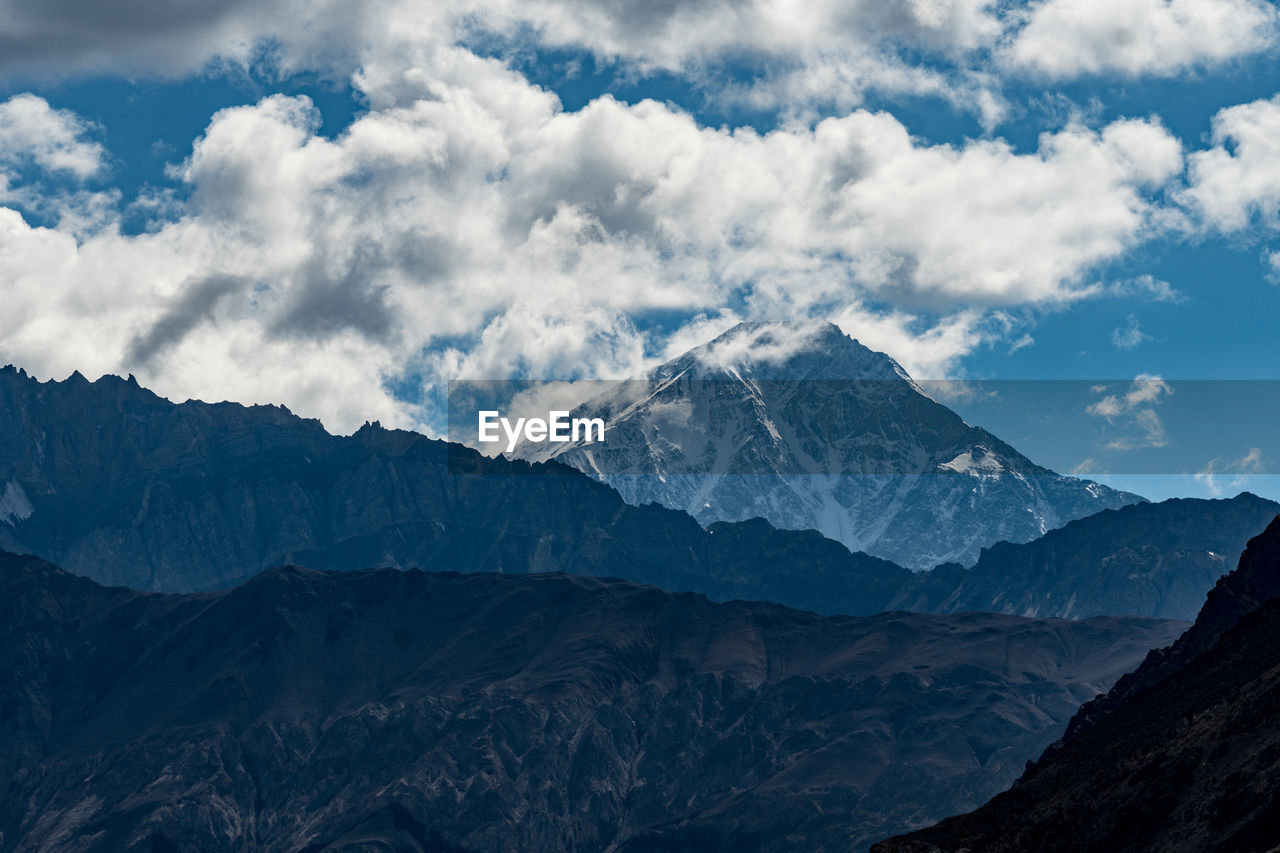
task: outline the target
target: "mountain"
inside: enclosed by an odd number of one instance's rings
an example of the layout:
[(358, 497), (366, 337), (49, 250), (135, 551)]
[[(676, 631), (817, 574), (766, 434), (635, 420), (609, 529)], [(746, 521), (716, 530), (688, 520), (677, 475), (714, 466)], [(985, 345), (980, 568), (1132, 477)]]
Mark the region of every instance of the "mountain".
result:
[(763, 599), (829, 614), (867, 615), (890, 608), (950, 612), (968, 609), (1068, 617), (1109, 613), (1184, 619), (1245, 542), (1278, 511), (1276, 505), (1248, 495), (1225, 501), (1188, 500), (1136, 505), (1078, 520), (1031, 543), (997, 545), (982, 552), (973, 570), (950, 565), (916, 575), (888, 561), (853, 552), (813, 531), (779, 530), (760, 519), (702, 527), (687, 514), (655, 505), (629, 506), (613, 489), (563, 465), (489, 459), (461, 446), (369, 424), (352, 436), (336, 436), (280, 407), (168, 402), (128, 380), (108, 376), (91, 383), (76, 374), (64, 382), (39, 382), (14, 369), (0, 370), (0, 548), (35, 554), (100, 582), (156, 591), (181, 592), (224, 588), (268, 567), (294, 562), (326, 570), (375, 566), (517, 573), (554, 570), (627, 579), (672, 590), (701, 592), (714, 599)]
[(699, 596), (558, 573), (531, 575), (373, 570), (324, 573), (293, 568), (270, 570), (229, 591), (175, 596), (104, 587), (31, 557), (0, 554), (0, 845), (6, 850), (78, 851), (388, 850), (473, 851), (562, 850), (845, 850), (972, 806), (1009, 784), (1025, 762), (1049, 742), (1081, 699), (1105, 688), (1150, 647), (1170, 642), (1183, 625), (1139, 619), (1035, 620), (991, 614), (824, 617), (763, 603), (714, 604)]
[(911, 576), (890, 562), (854, 553), (812, 532), (777, 531), (762, 522), (718, 526), (710, 533), (684, 513), (655, 506), (628, 507), (613, 490), (565, 466), (491, 460), (461, 446), (371, 424), (349, 437), (329, 435), (317, 421), (299, 418), (281, 407), (169, 402), (128, 380), (107, 376), (91, 384), (78, 374), (62, 382), (41, 382), (8, 367), (0, 372), (0, 548), (38, 555), (94, 580), (146, 590), (181, 592), (223, 588), (271, 566), (294, 562), (325, 570), (376, 566), (518, 573), (553, 570), (616, 577), (723, 598), (768, 598), (802, 607), (825, 608), (833, 600), (848, 614), (879, 612)]
[(1209, 595), (1194, 625), (1170, 648), (1152, 654), (1134, 674), (1123, 679), (1105, 700), (1077, 720), (1067, 741), (1040, 761), (1011, 789), (974, 812), (949, 819), (929, 829), (875, 845), (875, 853), (939, 853), (943, 851), (1148, 851), (1202, 853), (1275, 850), (1280, 843), (1280, 717), (1276, 713), (1280, 684), (1280, 537), (1279, 519), (1249, 545), (1236, 570), (1224, 577)]
[(606, 421), (606, 441), (525, 446), (530, 459), (556, 458), (614, 486), (630, 504), (656, 502), (688, 512), (703, 523), (763, 517), (781, 529), (814, 529), (850, 547), (920, 571), (947, 562), (972, 564), (982, 548), (1000, 541), (1025, 542), (1078, 517), (1140, 501), (1139, 497), (1043, 469), (986, 430), (968, 425), (951, 410), (929, 398), (890, 357), (866, 348), (829, 323), (808, 326), (744, 323), (654, 370), (644, 381), (620, 383), (580, 407), (574, 416), (599, 417)]
[(1135, 672), (1126, 675), (1106, 694), (1086, 703), (1072, 719), (1062, 741), (1070, 741), (1088, 729), (1111, 710), (1184, 667), (1215, 644), (1224, 633), (1234, 627), (1247, 615), (1280, 594), (1280, 518), (1275, 518), (1261, 535), (1250, 540), (1235, 569), (1219, 579), (1209, 592), (1190, 629), (1170, 647), (1153, 650)]
[(983, 550), (971, 570), (952, 565), (919, 575), (891, 607), (945, 613), (979, 610), (1029, 616), (1078, 618), (1104, 614), (1123, 614), (1194, 620), (1208, 590), (1238, 560), (1247, 542), (1280, 513), (1280, 504), (1245, 492), (1235, 498), (1218, 500), (1180, 499), (1130, 505), (1074, 521), (1026, 544), (999, 543)]

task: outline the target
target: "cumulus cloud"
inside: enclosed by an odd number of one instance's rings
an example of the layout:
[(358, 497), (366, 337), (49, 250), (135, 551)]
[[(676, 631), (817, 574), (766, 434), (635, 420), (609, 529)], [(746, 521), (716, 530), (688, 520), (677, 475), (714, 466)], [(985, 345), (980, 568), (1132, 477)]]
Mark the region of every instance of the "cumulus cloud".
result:
[(1011, 67), (1058, 79), (1110, 72), (1134, 76), (1147, 74), (1169, 75), (1187, 68), (1213, 65), (1275, 46), (1278, 16), (1274, 5), (1263, 0), (1044, 0), (1021, 13), (1026, 23), (1009, 37), (1002, 56)]
[[(884, 89), (980, 99), (989, 82), (974, 76), (959, 96), (956, 77), (910, 66), (877, 46), (892, 43), (956, 58), (995, 42), (1001, 28), (996, 5), (978, 1), (817, 4), (811, 16), (785, 16), (771, 2), (628, 4), (551, 3), (415, 4), (378, 0), (376, 13), (322, 4), (209, 2), (178, 6), (139, 28), (73, 27), (58, 35), (50, 13), (31, 7), (0, 25), (43, 37), (6, 61), (133, 62), (176, 72), (216, 59), (251, 62), (264, 35), (279, 34), (277, 61), (349, 74), (369, 108), (336, 137), (321, 136), (317, 109), (305, 98), (276, 96), (216, 113), (177, 171), (191, 198), (146, 234), (125, 235), (101, 193), (82, 195), (45, 229), (0, 208), (7, 305), (0, 322), (0, 356), (43, 374), (133, 372), (166, 394), (287, 403), (342, 430), (368, 419), (429, 427), (434, 389), (449, 378), (634, 376), (743, 319), (826, 318), (922, 378), (950, 376), (966, 353), (1012, 334), (1006, 310), (1067, 304), (1100, 292), (1088, 276), (1165, 227), (1161, 196), (1183, 171), (1182, 147), (1157, 119), (1122, 119), (1100, 127), (1073, 121), (1020, 150), (998, 138), (928, 145), (888, 113), (859, 108), (856, 94), (832, 117), (760, 133), (749, 128), (708, 128), (671, 105), (600, 98), (572, 113), (505, 63), (457, 44), (470, 28), (587, 50), (621, 61), (696, 74), (706, 63), (736, 56), (790, 57), (773, 77), (740, 97), (813, 102), (861, 77)], [(106, 156), (86, 123), (29, 95), (0, 105), (0, 126), (28, 129), (0, 136), (0, 165), (21, 160), (85, 181), (100, 175)], [(1124, 286), (1155, 299), (1176, 297), (1166, 283), (1140, 277)], [(1215, 143), (1229, 158), (1248, 155), (1233, 123)], [(106, 6), (128, 18), (142, 8), (115, 0)], [(23, 179), (15, 172), (4, 199), (14, 205)], [(400, 393), (429, 402), (411, 406), (388, 391), (392, 379)]]
[(1180, 200), (1209, 227), (1224, 232), (1238, 231), (1258, 222), (1272, 228), (1280, 226), (1280, 95), (1267, 100), (1260, 100), (1227, 108), (1217, 113), (1212, 122), (1212, 147), (1188, 156), (1188, 186), (1180, 195)]
[(526, 46), (589, 51), (605, 63), (618, 63), (634, 74), (671, 70), (726, 89), (724, 76), (706, 72), (727, 63), (745, 62), (774, 69), (739, 95), (776, 107), (787, 105), (781, 98), (806, 89), (810, 103), (858, 104), (866, 91), (938, 95), (989, 112), (995, 103), (987, 86), (960, 73), (926, 72), (899, 56), (903, 50), (953, 58), (992, 42), (1001, 27), (990, 0), (825, 0), (808, 5), (803, 16), (782, 0), (753, 0), (596, 3), (582, 0), (456, 0), (427, 4), (398, 0), (370, 0), (360, 5), (329, 0), (201, 0), (157, 7), (137, 0), (53, 0), (41, 4), (0, 0), (0, 71), (152, 73), (179, 75), (218, 66), (255, 67), (264, 72), (316, 71), (342, 80), (357, 72), (371, 81), (391, 69), (377, 87), (382, 95), (395, 86), (403, 53), (445, 53), (460, 42), (500, 40), (516, 51)]
[(1038, 74), (1061, 79), (1094, 73), (1167, 75), (1184, 68), (1214, 65), (1275, 46), (1277, 13), (1267, 0), (1048, 0), (1036, 3), (999, 3), (992, 0), (813, 0), (800, 13), (786, 0), (691, 0), (596, 2), (592, 0), (444, 0), (429, 4), (400, 0), (368, 0), (360, 4), (326, 0), (201, 0), (157, 6), (140, 0), (51, 0), (41, 3), (0, 0), (0, 71), (58, 76), (93, 72), (182, 75), (202, 70), (249, 67), (266, 76), (306, 71), (344, 81), (356, 76), (376, 107), (418, 97), (426, 64), (458, 61), (457, 45), (482, 45), (484, 50), (511, 54), (544, 49), (587, 52), (626, 75), (675, 73), (718, 100), (806, 120), (830, 110), (843, 113), (866, 103), (869, 96), (926, 96), (978, 116), (989, 131), (1010, 112), (1001, 92), (1004, 77)]
[[(286, 73), (304, 68), (343, 79), (379, 64), (375, 77), (398, 65), (397, 54), (443, 52), (460, 43), (499, 41), (512, 51), (529, 47), (587, 51), (632, 73), (673, 72), (759, 107), (789, 110), (824, 105), (844, 111), (862, 103), (866, 93), (931, 95), (976, 112), (992, 127), (1006, 111), (989, 57), (997, 55), (996, 71), (1064, 78), (1100, 73), (1167, 75), (1187, 67), (1208, 66), (1275, 46), (1277, 14), (1266, 0), (1045, 0), (1032, 4), (963, 0), (814, 0), (800, 14), (785, 0), (693, 0), (597, 2), (590, 0), (447, 0), (429, 5), (402, 0), (368, 0), (360, 5), (329, 0), (201, 0), (157, 6), (138, 0), (51, 0), (41, 3), (0, 0), (0, 71), (161, 73), (177, 75), (228, 64)], [(749, 84), (722, 72), (733, 66), (757, 69)], [(381, 83), (395, 85), (394, 69)]]
[(160, 4), (139, 0), (0, 0), (0, 70), (57, 75), (86, 72), (186, 74), (214, 62), (250, 63), (262, 50), (265, 42), (283, 36), (291, 46), (303, 47), (317, 60), (334, 62), (339, 51), (348, 62), (352, 52), (339, 36), (345, 26), (350, 37), (359, 35), (357, 11), (330, 0), (199, 0)]
[[(306, 98), (277, 96), (217, 113), (178, 171), (192, 195), (176, 217), (141, 235), (125, 235), (110, 221), (90, 230), (34, 227), (13, 211), (0, 211), (11, 295), (0, 323), (0, 356), (47, 375), (128, 370), (168, 393), (284, 402), (342, 429), (374, 416), (390, 423), (431, 423), (432, 413), (394, 399), (386, 382), (412, 375), (429, 390), (449, 378), (638, 376), (670, 348), (740, 319), (830, 317), (869, 346), (887, 351), (916, 376), (945, 376), (965, 353), (1005, 332), (992, 319), (1004, 307), (1063, 304), (1092, 293), (1086, 273), (1144, 240), (1158, 225), (1155, 197), (1183, 163), (1179, 144), (1156, 120), (1121, 120), (1096, 130), (1075, 124), (1043, 136), (1036, 151), (1020, 152), (998, 139), (934, 146), (915, 140), (892, 115), (865, 110), (772, 132), (700, 126), (689, 114), (651, 100), (630, 106), (604, 96), (574, 113), (500, 62), (456, 47), (401, 57), (403, 69), (371, 63), (356, 82), (369, 92), (371, 108), (334, 139), (320, 136), (317, 111)], [(645, 315), (690, 316), (689, 326), (658, 334), (635, 324)]]
[(73, 112), (54, 109), (43, 98), (30, 94), (19, 94), (0, 104), (0, 204), (10, 205), (59, 225), (65, 232), (80, 235), (115, 219), (120, 194), (116, 190), (92, 188), (91, 182), (105, 171), (109, 159), (103, 146), (93, 138), (98, 130)]
[(43, 98), (30, 94), (19, 94), (0, 104), (0, 168), (12, 169), (30, 165), (46, 171), (64, 173), (78, 180), (84, 180), (96, 174), (103, 168), (105, 153), (100, 143), (86, 138), (91, 126), (71, 111), (53, 109)]
[(490, 17), (520, 20), (533, 24), (545, 42), (561, 45), (586, 45), (603, 55), (634, 58), (671, 70), (718, 55), (748, 52), (777, 55), (806, 51), (831, 51), (849, 45), (888, 39), (915, 47), (955, 53), (984, 45), (998, 34), (1000, 26), (992, 0), (818, 0), (806, 6), (804, 15), (784, 0), (732, 0), (722, 3), (675, 0), (663, 3), (627, 2), (604, 4), (583, 0), (524, 0), (486, 4)]

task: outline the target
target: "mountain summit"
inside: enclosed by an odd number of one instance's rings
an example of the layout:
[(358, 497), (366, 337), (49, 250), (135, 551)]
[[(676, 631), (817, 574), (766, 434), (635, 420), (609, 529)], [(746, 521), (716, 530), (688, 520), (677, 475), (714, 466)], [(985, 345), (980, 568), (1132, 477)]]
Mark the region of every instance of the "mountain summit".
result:
[(986, 430), (969, 425), (954, 412), (929, 397), (892, 358), (863, 346), (833, 325), (744, 323), (652, 371), (645, 380), (621, 383), (580, 407), (580, 412), (607, 419), (607, 440), (602, 444), (542, 445), (543, 458), (553, 456), (614, 486), (632, 504), (654, 502), (687, 511), (704, 523), (761, 517), (782, 528), (815, 530), (850, 547), (920, 570), (945, 562), (973, 563), (982, 548), (998, 541), (1025, 542), (1079, 517), (1141, 501), (1139, 497), (1044, 469)]

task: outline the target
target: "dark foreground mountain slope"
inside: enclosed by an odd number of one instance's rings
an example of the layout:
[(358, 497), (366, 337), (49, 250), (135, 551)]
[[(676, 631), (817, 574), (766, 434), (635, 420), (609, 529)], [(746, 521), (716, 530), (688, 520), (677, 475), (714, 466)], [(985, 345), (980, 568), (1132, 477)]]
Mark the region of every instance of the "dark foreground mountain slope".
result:
[(1169, 647), (1152, 650), (1138, 669), (1124, 676), (1108, 693), (1089, 702), (1074, 716), (1063, 741), (1077, 737), (1112, 709), (1176, 672), (1215, 644), (1220, 637), (1248, 614), (1280, 594), (1280, 518), (1276, 518), (1259, 536), (1250, 540), (1235, 569), (1221, 578), (1209, 592), (1191, 628)]
[(97, 581), (149, 590), (180, 592), (223, 588), (270, 566), (295, 563), (327, 570), (372, 566), (517, 573), (553, 570), (617, 577), (722, 598), (774, 599), (797, 607), (861, 614), (880, 612), (910, 578), (909, 571), (883, 560), (855, 553), (812, 532), (776, 531), (762, 522), (720, 526), (712, 536), (685, 513), (653, 506), (631, 508), (610, 488), (558, 463), (540, 465), (487, 459), (464, 447), (370, 424), (351, 437), (329, 435), (317, 421), (299, 418), (280, 407), (166, 401), (132, 382), (110, 376), (91, 383), (77, 374), (63, 382), (40, 382), (10, 368), (0, 370), (0, 548), (35, 554)]
[(1031, 616), (1079, 618), (1104, 614), (1127, 614), (1193, 620), (1216, 580), (1236, 564), (1248, 541), (1280, 513), (1280, 504), (1245, 492), (1235, 498), (1219, 500), (1177, 499), (1127, 506), (1074, 521), (1027, 544), (1003, 542), (984, 550), (973, 568), (945, 567), (918, 576), (916, 584), (894, 602), (894, 607), (944, 613), (978, 610)]
[(1270, 851), (1280, 846), (1280, 602), (1280, 528), (1279, 519), (1249, 545), (1236, 570), (1222, 579), (1210, 594), (1196, 623), (1170, 648), (1152, 654), (1138, 671), (1122, 680), (1105, 700), (1090, 705), (1074, 722), (1066, 742), (1050, 752), (1012, 788), (975, 812), (946, 820), (939, 825), (874, 847), (876, 853), (937, 853), (941, 851), (1197, 851)]
[(699, 596), (555, 573), (521, 576), (377, 570), (328, 573), (279, 568), (222, 594), (158, 595), (102, 587), (30, 557), (0, 556), (0, 844), (5, 851), (458, 850), (846, 850), (974, 805), (1006, 785), (1057, 732), (1074, 707), (1183, 627), (1177, 623), (1115, 618), (1036, 621), (1001, 615), (822, 617), (769, 604), (714, 604)]

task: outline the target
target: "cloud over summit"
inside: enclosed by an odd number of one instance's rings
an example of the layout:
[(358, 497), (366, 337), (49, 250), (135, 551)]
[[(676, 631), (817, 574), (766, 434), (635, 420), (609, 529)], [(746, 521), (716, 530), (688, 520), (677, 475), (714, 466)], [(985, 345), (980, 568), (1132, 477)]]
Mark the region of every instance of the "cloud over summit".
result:
[[(348, 126), (323, 134), (320, 110), (305, 96), (276, 93), (216, 111), (174, 172), (184, 192), (172, 214), (130, 231), (109, 191), (95, 186), (111, 156), (88, 121), (29, 93), (0, 102), (0, 173), (8, 209), (0, 210), (0, 249), (8, 308), (0, 320), (0, 355), (44, 375), (125, 371), (172, 395), (280, 402), (344, 430), (370, 419), (430, 426), (432, 390), (452, 376), (626, 376), (739, 319), (827, 318), (922, 375), (943, 375), (986, 342), (1027, 337), (1019, 312), (1059, 310), (1103, 292), (1097, 272), (1152, 240), (1186, 229), (1236, 230), (1276, 212), (1266, 173), (1270, 100), (1220, 112), (1208, 147), (1190, 151), (1157, 115), (1059, 122), (1029, 142), (999, 131), (1006, 93), (1023, 75), (1057, 78), (1096, 73), (1159, 74), (1271, 49), (1274, 15), (1249, 0), (1194, 0), (1109, 7), (1055, 0), (1018, 8), (975, 0), (817, 3), (801, 14), (777, 2), (595, 4), (575, 0), (466, 3), (203, 2), (179, 4), (143, 22), (146, 4), (116, 0), (90, 8), (60, 0), (45, 6), (8, 4), (0, 37), (27, 45), (0, 62), (12, 74), (70, 67), (79, 73), (198, 74), (218, 65), (267, 63), (282, 78), (300, 69), (350, 83), (361, 104)], [(599, 95), (572, 109), (520, 69), (517, 51), (583, 50), (623, 74), (668, 73), (709, 97), (742, 104), (795, 106), (771, 125), (703, 123), (691, 110), (663, 100)], [(960, 113), (980, 113), (994, 132), (929, 140), (892, 108), (893, 96), (924, 96)], [(1137, 35), (1112, 66), (1092, 60), (1096, 45), (1116, 41), (1117, 20)], [(1071, 22), (1060, 45), (1035, 47), (1054, 20)], [(43, 225), (16, 211), (52, 210)], [(1166, 46), (1152, 59), (1137, 49), (1153, 41)]]

